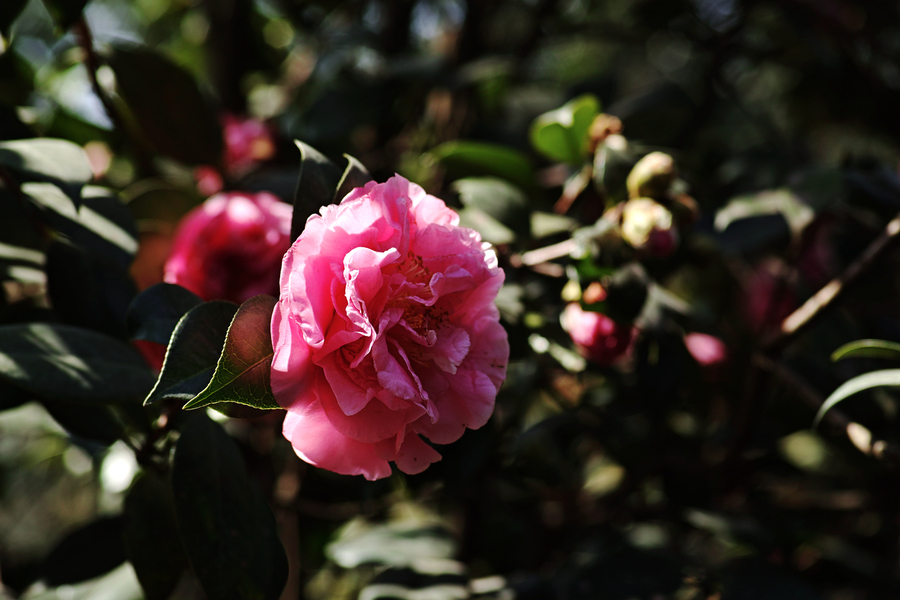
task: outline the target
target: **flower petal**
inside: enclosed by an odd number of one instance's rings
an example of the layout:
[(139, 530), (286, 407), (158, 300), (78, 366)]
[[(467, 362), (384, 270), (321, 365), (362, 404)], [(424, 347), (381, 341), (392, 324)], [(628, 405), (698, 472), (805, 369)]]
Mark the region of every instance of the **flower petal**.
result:
[(389, 476), (392, 472), (389, 463), (379, 456), (375, 445), (359, 442), (341, 434), (332, 425), (318, 401), (292, 408), (287, 412), (283, 425), (283, 434), (291, 443), (298, 456), (312, 465), (346, 475), (362, 475), (369, 480), (375, 480)]

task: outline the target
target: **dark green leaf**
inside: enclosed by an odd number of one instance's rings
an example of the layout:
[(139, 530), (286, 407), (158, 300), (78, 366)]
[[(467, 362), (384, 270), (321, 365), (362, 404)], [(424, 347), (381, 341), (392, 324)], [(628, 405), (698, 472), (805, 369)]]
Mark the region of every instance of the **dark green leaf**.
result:
[(321, 207), (334, 202), (342, 176), (340, 169), (331, 161), (315, 149), (299, 140), (294, 140), (301, 153), (300, 171), (295, 194), (291, 230), (291, 239), (295, 240), (302, 232), (309, 216), (318, 213)]
[(276, 522), (266, 500), (249, 476), (238, 448), (221, 427), (204, 415), (193, 419), (184, 427), (175, 449), (172, 478), (179, 529), (189, 560), (209, 599), (240, 598), (244, 600), (266, 600), (279, 598), (287, 577), (287, 560), (276, 533)]
[(4, 2), (0, 4), (0, 33), (6, 35), (10, 27), (26, 4), (28, 0), (4, 0)]
[(86, 5), (88, 0), (45, 0), (45, 4), (64, 30), (70, 27), (80, 18), (82, 11)]
[(536, 149), (553, 160), (577, 166), (583, 163), (587, 157), (587, 143), (590, 126), (599, 111), (599, 103), (596, 97), (586, 94), (572, 100), (558, 109), (540, 115), (534, 122), (530, 130), (531, 142)]
[(222, 152), (222, 134), (213, 109), (205, 99), (191, 74), (162, 55), (149, 49), (119, 47), (110, 55), (109, 64), (115, 73), (119, 93), (129, 107), (137, 125), (157, 151), (189, 165), (204, 164), (219, 164)]
[(527, 156), (517, 150), (504, 146), (474, 141), (456, 140), (442, 144), (430, 152), (431, 156), (446, 168), (451, 177), (480, 176), (496, 176), (507, 180), (524, 189), (531, 189), (534, 184), (532, 166)]
[(226, 341), (211, 381), (204, 390), (183, 407), (187, 410), (224, 402), (238, 403), (260, 409), (277, 409), (281, 408), (272, 394), (270, 382), (273, 351), (270, 329), (272, 313), (277, 301), (273, 296), (261, 295), (248, 300), (241, 305), (229, 326)]
[(75, 583), (93, 578), (108, 572), (124, 562), (126, 558), (122, 537), (123, 521), (121, 516), (101, 518), (70, 534), (61, 541), (45, 560), (41, 569), (44, 580), (51, 586)]
[(47, 253), (46, 271), (47, 275), (47, 292), (54, 310), (60, 320), (64, 323), (94, 330), (122, 339), (127, 337), (125, 323), (127, 309), (136, 294), (136, 289), (128, 273), (106, 255), (92, 254), (62, 238), (57, 238), (51, 245)]
[(112, 444), (123, 437), (124, 431), (122, 424), (111, 411), (109, 407), (103, 406), (87, 406), (80, 404), (44, 399), (40, 401), (53, 419), (69, 433), (80, 438), (108, 446)]
[(831, 356), (831, 361), (837, 361), (846, 358), (873, 358), (896, 359), (900, 358), (900, 343), (886, 341), (873, 339), (864, 339), (845, 344), (833, 352)]
[(178, 532), (173, 495), (169, 481), (153, 472), (144, 472), (133, 483), (124, 501), (124, 543), (128, 558), (134, 569), (148, 600), (164, 600), (169, 597), (189, 565)]
[(6, 190), (0, 189), (0, 212), (3, 216), (0, 220), (0, 277), (21, 282), (43, 282), (45, 278), (43, 271), (45, 260), (44, 248), (45, 244), (36, 227), (37, 221), (29, 214), (25, 204), (17, 200)]
[(816, 428), (826, 412), (843, 400), (852, 395), (875, 387), (890, 386), (900, 386), (900, 369), (890, 369), (866, 373), (851, 379), (840, 386), (826, 398), (815, 417), (812, 427)]
[(32, 399), (33, 395), (26, 391), (10, 384), (0, 379), (0, 411), (6, 410), (18, 407)]
[(520, 234), (527, 234), (529, 227), (529, 208), (527, 198), (521, 190), (504, 180), (492, 177), (473, 177), (458, 180), (454, 182), (453, 189), (459, 193), (461, 202), (467, 207), (477, 208), (508, 228)]
[(0, 142), (0, 165), (12, 171), (23, 181), (33, 181), (51, 183), (59, 187), (76, 205), (80, 194), (80, 188), (92, 179), (93, 175), (83, 149), (74, 143), (62, 139), (39, 138), (37, 139), (19, 140)]
[(173, 225), (177, 224), (183, 216), (200, 203), (200, 198), (196, 195), (161, 180), (147, 179), (136, 183), (125, 190), (123, 194), (126, 200), (126, 205), (136, 220), (141, 221), (161, 222)]
[(175, 284), (159, 283), (141, 292), (132, 302), (127, 311), (126, 322), (129, 335), (132, 339), (145, 340), (167, 345), (179, 321), (191, 309), (201, 304), (202, 300), (187, 289)]
[(0, 326), (0, 377), (42, 398), (78, 402), (114, 403), (131, 401), (144, 397), (153, 384), (154, 375), (139, 354), (128, 345), (113, 338), (90, 330), (64, 325), (39, 323)]
[(343, 155), (347, 160), (347, 165), (338, 185), (333, 202), (338, 203), (351, 191), (356, 188), (365, 186), (372, 178), (365, 166), (356, 158), (348, 154)]
[(208, 385), (223, 348), (228, 330), (238, 306), (228, 301), (213, 301), (201, 304), (188, 311), (178, 322), (171, 336), (168, 346), (163, 366), (156, 384), (144, 401), (145, 405), (167, 398), (186, 400), (194, 397)]

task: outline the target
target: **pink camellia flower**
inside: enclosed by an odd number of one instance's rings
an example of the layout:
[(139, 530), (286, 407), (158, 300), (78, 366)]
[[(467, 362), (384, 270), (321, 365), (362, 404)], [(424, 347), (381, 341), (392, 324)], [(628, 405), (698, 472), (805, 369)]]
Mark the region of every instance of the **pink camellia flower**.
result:
[(482, 427), (493, 412), (495, 397), (505, 376), (509, 352), (508, 339), (493, 301), (505, 277), (494, 254), (475, 231), (458, 226), (459, 216), (441, 201), (398, 175), (383, 184), (370, 183), (349, 193), (339, 205), (328, 206), (308, 219), (305, 229), (284, 257), (281, 274), (281, 294), (271, 321), (274, 355), (271, 374), (272, 391), (287, 412), (282, 431), (302, 459), (316, 466), (344, 474), (361, 474), (372, 481), (390, 475), (392, 460), (403, 473), (418, 474), (441, 457), (420, 435), (440, 445), (454, 442), (467, 430)]
[(278, 294), (278, 269), (282, 257), (290, 245), (291, 206), (271, 194), (264, 192), (253, 194), (235, 192), (216, 195), (187, 214), (182, 220), (175, 234), (171, 252), (164, 266), (164, 281), (181, 285), (206, 300), (222, 299), (240, 303), (257, 294)]
[(701, 333), (693, 332), (685, 335), (683, 339), (686, 347), (691, 356), (702, 366), (707, 367), (715, 367), (724, 364), (728, 359), (728, 351), (727, 347), (723, 341), (717, 337)]
[(612, 363), (630, 349), (635, 336), (635, 331), (633, 327), (620, 325), (607, 316), (601, 313), (583, 310), (578, 302), (574, 302), (567, 305), (560, 318), (562, 326), (569, 334), (581, 353), (587, 358), (600, 365), (606, 366)]

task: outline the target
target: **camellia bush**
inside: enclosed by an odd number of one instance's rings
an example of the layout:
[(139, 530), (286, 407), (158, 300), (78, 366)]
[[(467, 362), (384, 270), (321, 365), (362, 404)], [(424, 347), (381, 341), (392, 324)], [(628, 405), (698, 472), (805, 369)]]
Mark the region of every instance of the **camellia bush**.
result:
[(0, 21), (0, 600), (463, 599), (873, 600), (900, 597), (900, 448), (897, 429), (900, 379), (900, 175), (900, 12), (891, 2), (831, 0), (436, 0), (382, 1), (2, 0)]

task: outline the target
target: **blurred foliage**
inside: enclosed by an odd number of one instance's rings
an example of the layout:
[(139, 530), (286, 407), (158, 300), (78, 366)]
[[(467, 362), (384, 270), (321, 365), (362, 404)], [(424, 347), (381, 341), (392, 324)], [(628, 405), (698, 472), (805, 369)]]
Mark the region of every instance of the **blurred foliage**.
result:
[[(227, 598), (232, 593), (259, 598), (466, 598), (880, 599), (900, 597), (898, 398), (894, 388), (859, 386), (811, 431), (819, 406), (843, 383), (894, 364), (884, 354), (850, 351), (837, 363), (830, 353), (863, 337), (900, 343), (900, 255), (885, 244), (841, 289), (841, 295), (795, 333), (779, 333), (790, 314), (860, 259), (900, 209), (900, 7), (885, 0), (239, 0), (2, 0), (0, 15), (0, 598)], [(507, 280), (497, 302), (513, 348), (508, 374), (489, 425), (440, 450), (444, 458), (421, 475), (368, 482), (315, 469), (297, 459), (280, 433), (280, 411), (182, 412), (181, 407), (210, 383), (236, 307), (199, 301), (157, 284), (177, 220), (214, 190), (268, 190), (295, 205), (295, 235), (309, 214), (371, 178), (381, 182), (397, 171), (459, 209), (462, 221), (496, 246)], [(561, 328), (560, 316), (569, 302), (637, 331), (632, 348), (615, 363), (600, 365)], [(237, 169), (225, 159), (222, 115), (251, 116), (271, 128), (274, 150)], [(704, 365), (683, 343), (689, 332), (710, 333), (726, 343), (728, 360)], [(158, 375), (140, 359), (138, 342), (167, 343), (173, 356)], [(626, 201), (640, 209), (625, 228)]]

